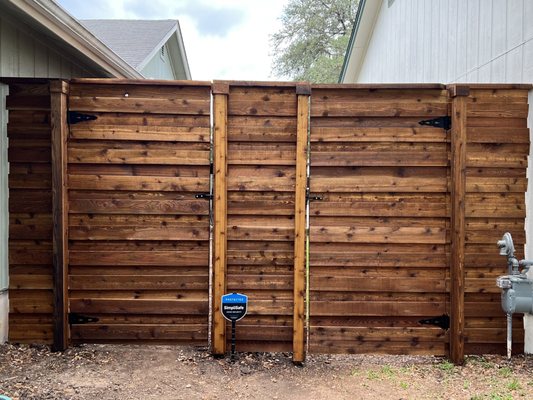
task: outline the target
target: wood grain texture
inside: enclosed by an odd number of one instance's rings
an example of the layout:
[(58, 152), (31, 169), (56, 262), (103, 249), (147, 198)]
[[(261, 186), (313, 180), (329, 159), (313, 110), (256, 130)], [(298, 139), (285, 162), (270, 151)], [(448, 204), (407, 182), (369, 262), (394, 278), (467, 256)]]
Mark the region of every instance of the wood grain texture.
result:
[(462, 364), (464, 360), (464, 289), (465, 285), (464, 274), (465, 256), (464, 252), (466, 236), (465, 227), (465, 203), (466, 181), (467, 151), (467, 102), (464, 96), (453, 97), (452, 105), (451, 156), (452, 160), (451, 171), (452, 180), (451, 205), (452, 214), (451, 223), (451, 263), (450, 268), (451, 284), (450, 301), (451, 305), (450, 348), (450, 358), (456, 364)]
[(10, 83), (11, 108), (9, 105), (8, 137), (12, 148), (7, 157), (10, 163), (9, 190), (10, 233), (8, 254), (10, 283), (9, 292), (11, 306), (9, 312), (9, 340), (13, 342), (53, 344), (53, 320), (54, 304), (52, 271), (53, 257), (52, 230), (52, 190), (50, 106), (49, 82), (45, 81), (19, 81)]
[[(74, 84), (70, 100), (71, 109), (83, 109), (96, 115), (96, 120), (71, 125), (68, 150), (70, 270), (69, 279), (71, 311), (99, 318), (99, 324), (73, 324), (73, 339), (76, 343), (101, 342), (164, 342), (206, 345), (208, 327), (209, 201), (195, 198), (198, 193), (208, 193), (210, 189), (210, 87), (200, 85), (162, 85), (131, 82), (111, 85), (99, 82)], [(159, 320), (152, 315), (162, 315)]]
[(305, 295), (306, 291), (305, 286), (306, 278), (305, 261), (306, 225), (306, 203), (307, 173), (307, 164), (309, 121), (309, 96), (305, 95), (298, 95), (297, 124), (296, 174), (295, 195), (294, 228), (294, 267), (293, 290), (294, 304), (293, 319), (293, 362), (297, 362), (302, 363), (305, 359)]
[[(469, 97), (465, 97), (467, 114), (466, 127), (466, 179), (464, 237), (465, 250), (464, 259), (464, 353), (505, 353), (505, 318), (499, 306), (499, 291), (494, 284), (494, 278), (507, 272), (501, 257), (495, 252), (493, 243), (501, 238), (502, 234), (507, 231), (512, 233), (519, 258), (523, 255), (525, 203), (527, 156), (529, 149), (529, 131), (527, 127), (527, 98), (525, 90), (514, 90), (510, 87), (492, 87), (482, 86), (471, 89)], [(523, 321), (519, 319), (512, 324), (522, 333)]]
[(216, 94), (213, 99), (214, 143), (214, 170), (215, 174), (214, 195), (214, 215), (213, 238), (214, 243), (213, 264), (213, 279), (212, 352), (217, 355), (223, 355), (226, 351), (226, 322), (221, 313), (221, 296), (226, 293), (227, 241), (227, 167), (227, 152), (228, 96), (224, 94)]
[(443, 129), (420, 127), (419, 120), (447, 114), (447, 92), (436, 88), (376, 87), (374, 91), (363, 87), (319, 87), (313, 89), (311, 119), (311, 165), (310, 182), (311, 194), (321, 198), (310, 202), (310, 351), (342, 353), (445, 354), (448, 337), (442, 329), (420, 327), (418, 319), (440, 315), (447, 311), (448, 278), (450, 231), (449, 224), (450, 206), (446, 196), (451, 184), (448, 178), (449, 157), (447, 133)]
[(69, 88), (68, 83), (61, 81), (53, 81), (50, 85), (51, 106), (52, 152), (52, 163), (53, 247), (54, 287), (54, 339), (52, 349), (56, 351), (63, 351), (68, 347), (70, 335), (68, 320), (68, 226), (67, 218), (68, 214), (67, 185), (67, 140), (68, 136), (67, 115), (67, 99)]
[[(293, 360), (303, 359), (303, 332), (294, 319), (294, 309), (300, 306), (292, 301), (295, 295), (302, 296), (301, 290), (294, 290), (295, 273), (299, 274), (303, 265), (303, 256), (295, 256), (295, 251), (302, 252), (303, 247), (296, 250), (296, 243), (306, 236), (300, 233), (301, 223), (295, 215), (296, 209), (302, 211), (295, 195), (296, 189), (305, 195), (305, 186), (301, 180), (306, 178), (305, 167), (298, 169), (297, 159), (303, 156), (302, 143), (297, 144), (297, 138), (306, 141), (307, 133), (301, 136), (304, 129), (297, 115), (299, 96), (294, 85), (279, 86), (263, 85), (242, 86), (230, 84), (228, 102), (229, 106), (228, 127), (228, 208), (227, 289), (249, 295), (250, 313), (240, 324), (251, 318), (260, 318), (254, 325), (255, 331), (249, 330), (245, 339), (239, 341), (239, 348), (258, 349), (278, 349), (293, 350)], [(296, 314), (296, 318), (301, 319), (304, 314)]]

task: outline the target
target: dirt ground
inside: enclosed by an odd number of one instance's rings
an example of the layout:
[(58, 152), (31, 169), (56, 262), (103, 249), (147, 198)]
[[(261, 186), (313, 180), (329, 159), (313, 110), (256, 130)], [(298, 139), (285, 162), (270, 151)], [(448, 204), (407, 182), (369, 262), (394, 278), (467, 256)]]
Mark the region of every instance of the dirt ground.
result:
[(500, 356), (468, 357), (464, 367), (456, 367), (441, 358), (412, 356), (326, 355), (310, 355), (303, 367), (293, 366), (289, 354), (279, 353), (240, 354), (233, 364), (227, 359), (214, 359), (205, 350), (190, 347), (113, 345), (85, 345), (72, 348), (63, 353), (51, 353), (46, 346), (2, 345), (0, 349), (0, 393), (14, 399), (278, 399), (314, 400), (361, 399), (533, 399), (533, 358), (516, 357), (510, 362)]

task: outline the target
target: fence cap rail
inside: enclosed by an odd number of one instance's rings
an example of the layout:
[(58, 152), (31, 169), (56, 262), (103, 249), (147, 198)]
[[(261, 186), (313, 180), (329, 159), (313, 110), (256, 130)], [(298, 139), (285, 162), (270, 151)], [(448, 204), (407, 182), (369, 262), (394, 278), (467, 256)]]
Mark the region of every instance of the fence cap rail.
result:
[(309, 85), (309, 82), (301, 81), (294, 81), (290, 82), (286, 81), (279, 82), (277, 81), (250, 81), (228, 80), (214, 80), (213, 83), (216, 84), (226, 84), (230, 86), (253, 87), (295, 87), (305, 85)]
[(421, 84), (407, 83), (390, 83), (380, 84), (366, 83), (364, 84), (313, 84), (311, 89), (446, 89), (446, 85), (437, 83), (425, 83)]
[(471, 83), (473, 84), (467, 83), (463, 83), (459, 84), (447, 85), (448, 88), (457, 85), (469, 87), (471, 89), (510, 89), (525, 90), (529, 90), (533, 89), (533, 84), (529, 84), (515, 83), (516, 84), (508, 83)]
[(99, 78), (76, 78), (70, 80), (70, 83), (77, 84), (91, 84), (114, 85), (140, 85), (163, 86), (211, 86), (211, 81), (178, 80), (163, 80), (141, 79), (137, 80), (131, 79), (100, 78)]

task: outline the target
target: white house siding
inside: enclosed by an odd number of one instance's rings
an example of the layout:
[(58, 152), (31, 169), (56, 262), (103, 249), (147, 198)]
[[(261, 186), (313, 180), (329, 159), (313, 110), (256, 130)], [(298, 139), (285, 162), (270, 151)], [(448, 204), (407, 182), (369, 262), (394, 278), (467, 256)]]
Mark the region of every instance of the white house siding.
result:
[(147, 78), (168, 79), (168, 80), (179, 79), (186, 79), (186, 77), (176, 77), (172, 68), (172, 63), (170, 59), (167, 46), (165, 45), (164, 55), (162, 55), (160, 48), (159, 50), (140, 72)]
[(51, 43), (47, 43), (42, 39), (43, 35), (37, 32), (33, 32), (28, 26), (14, 23), (9, 16), (0, 14), (0, 77), (27, 77), (50, 78), (90, 77), (95, 76), (95, 74), (71, 61), (69, 58), (61, 55), (61, 49)]
[(383, 0), (380, 13), (377, 19), (360, 72), (356, 80), (361, 83), (374, 82), (511, 82), (533, 82), (533, 0), (395, 0), (389, 8), (387, 0)]
[[(457, 82), (482, 83), (533, 83), (533, 0), (396, 0), (389, 8), (387, 0), (383, 0), (361, 69), (358, 77), (350, 79), (359, 83), (410, 82), (433, 82), (452, 83)], [(530, 150), (528, 177), (526, 232), (526, 258), (533, 258), (533, 158)], [(533, 354), (533, 316), (525, 316), (526, 339), (525, 351)], [(529, 112), (529, 125), (533, 143), (533, 113)], [(533, 91), (530, 91), (529, 104), (533, 104)], [(351, 82), (348, 75), (344, 82)]]

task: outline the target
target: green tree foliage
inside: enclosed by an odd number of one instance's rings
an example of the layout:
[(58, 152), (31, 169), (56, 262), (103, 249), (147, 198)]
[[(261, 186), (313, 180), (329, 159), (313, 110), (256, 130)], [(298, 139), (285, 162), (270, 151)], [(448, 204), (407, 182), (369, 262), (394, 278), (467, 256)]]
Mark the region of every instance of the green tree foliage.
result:
[(284, 9), (281, 18), (282, 26), (281, 30), (270, 37), (273, 56), (274, 60), (272, 69), (275, 75), (297, 80), (303, 80), (315, 83), (328, 83), (337, 82), (339, 76), (358, 6), (360, 0), (290, 0)]

